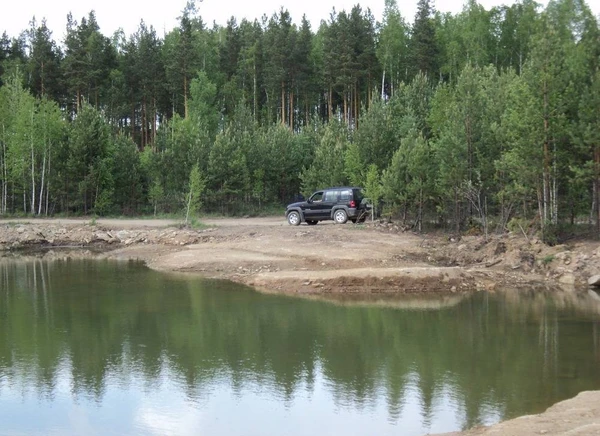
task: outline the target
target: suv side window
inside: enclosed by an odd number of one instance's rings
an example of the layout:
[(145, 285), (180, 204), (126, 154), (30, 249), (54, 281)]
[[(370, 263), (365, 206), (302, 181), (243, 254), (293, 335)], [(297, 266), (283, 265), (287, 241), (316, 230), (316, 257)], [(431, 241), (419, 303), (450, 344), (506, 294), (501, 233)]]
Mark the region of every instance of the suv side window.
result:
[(352, 199), (352, 190), (342, 190), (340, 199), (342, 201), (348, 201)]
[(323, 192), (315, 192), (310, 198), (311, 201), (314, 202), (321, 202), (323, 199)]
[(332, 190), (330, 191), (326, 191), (324, 197), (324, 201), (327, 202), (337, 202), (338, 192), (340, 191)]

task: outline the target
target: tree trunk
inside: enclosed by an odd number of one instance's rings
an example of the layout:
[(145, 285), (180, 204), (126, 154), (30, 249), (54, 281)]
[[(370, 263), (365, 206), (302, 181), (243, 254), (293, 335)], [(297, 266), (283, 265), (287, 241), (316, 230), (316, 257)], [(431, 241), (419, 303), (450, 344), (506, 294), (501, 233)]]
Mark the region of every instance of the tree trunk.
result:
[(459, 195), (459, 191), (456, 187), (454, 190), (455, 198), (454, 197), (455, 206), (455, 227), (457, 236), (460, 232), (460, 206)]
[(39, 195), (38, 207), (38, 211), (37, 215), (41, 215), (42, 211), (43, 197), (44, 186), (45, 180), (46, 158), (46, 150), (44, 150), (43, 160), (42, 167), (41, 179)]
[(308, 126), (310, 123), (310, 118), (309, 99), (307, 93), (304, 94), (305, 116), (305, 126)]
[(281, 122), (284, 126), (286, 124), (285, 105), (285, 84), (283, 80), (281, 83)]
[(329, 87), (328, 100), (328, 122), (331, 122), (333, 116), (332, 111), (332, 103), (332, 86)]
[(345, 92), (343, 94), (343, 116), (344, 120), (348, 125), (348, 94), (349, 93)]
[(130, 125), (131, 133), (131, 137), (134, 142), (136, 142), (136, 133), (135, 129), (136, 121), (135, 123), (136, 114), (135, 105), (135, 101), (132, 101), (132, 106), (131, 111), (132, 109), (131, 116)]
[(188, 97), (187, 99), (188, 91), (188, 82), (187, 77), (184, 73), (184, 118), (187, 119), (188, 117)]
[(355, 124), (355, 128), (358, 128), (359, 115), (360, 111), (360, 98), (358, 88), (358, 84), (355, 84), (355, 104), (354, 106), (355, 110), (354, 114)]
[(544, 210), (544, 188), (543, 183), (541, 187), (538, 185), (537, 193), (538, 205), (538, 214), (540, 221), (540, 226), (543, 233), (545, 227), (545, 223), (543, 214)]
[(551, 204), (551, 187), (550, 174), (551, 158), (549, 148), (549, 129), (548, 96), (547, 83), (544, 79), (543, 88), (543, 130), (544, 134), (543, 153), (543, 221), (548, 221), (550, 216)]
[(142, 150), (144, 149), (147, 143), (146, 112), (146, 100), (145, 95), (142, 99), (141, 116), (141, 142), (140, 140)]
[(45, 87), (44, 78), (45, 74), (44, 72), (45, 64), (43, 60), (42, 59), (41, 66), (41, 95), (42, 97), (45, 96)]
[[(473, 179), (473, 169), (474, 165), (473, 158), (473, 149), (472, 126), (470, 114), (467, 114), (465, 121), (465, 128), (467, 147), (467, 161), (468, 169), (467, 167), (468, 176), (468, 180), (472, 185)], [(471, 219), (473, 212), (473, 208), (471, 202), (468, 202), (468, 209), (467, 216)]]
[(418, 225), (417, 225), (419, 233), (422, 232), (422, 227), (423, 207), (423, 189), (421, 185), (419, 192), (418, 213), (417, 220), (418, 218)]
[(153, 99), (153, 108), (152, 129), (152, 146), (154, 151), (156, 151), (157, 125), (157, 111), (156, 96), (154, 96)]
[(595, 191), (595, 195), (596, 219), (596, 236), (600, 239), (600, 146), (594, 146), (594, 166), (595, 172), (594, 177)]
[(253, 65), (254, 70), (253, 85), (253, 116), (255, 123), (256, 121), (257, 107), (257, 77), (256, 60), (254, 60)]
[(290, 105), (289, 120), (290, 128), (293, 132), (294, 130), (294, 94), (293, 90), (291, 91), (290, 92), (290, 96), (289, 107)]
[[(2, 200), (0, 210), (1, 214), (6, 214), (7, 210), (7, 205), (8, 183), (8, 178), (7, 164), (6, 160), (7, 156), (6, 143), (2, 140), (2, 174), (3, 178), (2, 193)], [(3, 133), (3, 137), (5, 137), (5, 127), (3, 123), (2, 127)]]
[(34, 141), (33, 133), (34, 117), (34, 112), (32, 109), (31, 116), (31, 132), (29, 132), (30, 137), (31, 159), (31, 181), (32, 185), (31, 194), (31, 214), (35, 214), (36, 191), (35, 186), (35, 164)]
[[(48, 214), (49, 195), (50, 189), (50, 177), (48, 177), (47, 182), (46, 192), (45, 213), (46, 217)], [(48, 156), (48, 171), (47, 169), (48, 175), (50, 175), (51, 167), (51, 154), (49, 151)]]
[(556, 140), (554, 140), (553, 143), (552, 169), (552, 193), (551, 197), (552, 211), (552, 216), (551, 218), (554, 225), (558, 225), (558, 172), (556, 156), (557, 156), (557, 151)]
[[(27, 212), (27, 202), (26, 193), (26, 189), (24, 188), (23, 190), (23, 211), (25, 215)], [(23, 185), (24, 187), (27, 185), (25, 184), (27, 183), (23, 183)], [(23, 181), (25, 182), (25, 180)]]

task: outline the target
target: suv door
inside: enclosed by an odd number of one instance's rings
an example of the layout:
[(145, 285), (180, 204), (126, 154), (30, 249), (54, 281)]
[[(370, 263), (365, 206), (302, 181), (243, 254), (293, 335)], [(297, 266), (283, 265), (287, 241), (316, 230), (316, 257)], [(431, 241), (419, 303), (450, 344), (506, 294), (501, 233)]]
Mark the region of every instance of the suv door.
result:
[(317, 191), (311, 195), (311, 196), (307, 201), (303, 211), (305, 221), (314, 221), (318, 220), (322, 213), (321, 211), (324, 194), (324, 191)]
[(339, 190), (326, 190), (324, 194), (322, 205), (320, 212), (320, 219), (330, 219), (333, 207), (338, 203), (339, 199)]

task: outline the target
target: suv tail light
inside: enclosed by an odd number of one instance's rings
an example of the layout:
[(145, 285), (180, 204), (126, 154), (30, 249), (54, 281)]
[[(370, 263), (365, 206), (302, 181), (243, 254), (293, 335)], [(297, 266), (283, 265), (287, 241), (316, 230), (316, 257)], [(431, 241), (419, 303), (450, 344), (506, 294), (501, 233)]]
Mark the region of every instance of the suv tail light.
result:
[(349, 205), (350, 205), (351, 208), (355, 208), (356, 206), (356, 202), (353, 200), (351, 200)]

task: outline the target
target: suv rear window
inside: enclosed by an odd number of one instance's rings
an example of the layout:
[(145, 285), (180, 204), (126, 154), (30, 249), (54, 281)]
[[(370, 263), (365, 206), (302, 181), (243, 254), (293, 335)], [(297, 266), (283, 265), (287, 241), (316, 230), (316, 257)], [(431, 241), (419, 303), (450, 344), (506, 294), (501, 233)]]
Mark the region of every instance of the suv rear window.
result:
[(340, 193), (341, 191), (340, 199), (343, 201), (348, 201), (352, 199), (352, 190), (348, 190), (341, 190)]

